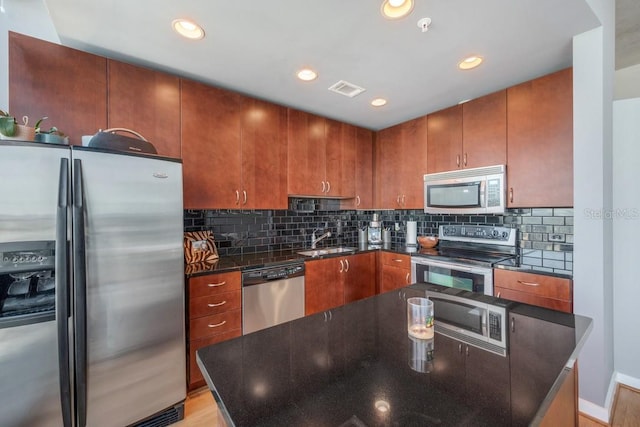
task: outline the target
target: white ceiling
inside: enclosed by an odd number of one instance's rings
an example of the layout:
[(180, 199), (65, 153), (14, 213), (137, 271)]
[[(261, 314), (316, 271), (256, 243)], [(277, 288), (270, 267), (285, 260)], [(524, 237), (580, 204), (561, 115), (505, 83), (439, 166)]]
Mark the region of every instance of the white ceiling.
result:
[[(417, 0), (411, 16), (395, 21), (385, 20), (380, 13), (381, 0), (234, 0), (184, 1), (148, 0), (44, 0), (62, 44), (117, 59), (151, 67), (375, 130), (382, 128), (567, 67), (572, 65), (572, 36), (600, 25), (585, 0)], [(171, 21), (179, 17), (190, 17), (204, 27), (207, 36), (198, 42), (182, 39), (171, 31)], [(341, 79), (367, 89), (360, 95), (351, 99), (326, 89)], [(484, 55), (485, 63), (474, 71), (458, 71), (456, 65), (461, 59), (472, 54)], [(302, 66), (312, 66), (320, 75), (314, 82), (302, 83), (295, 78), (295, 71)], [(429, 16), (433, 23), (427, 32), (420, 32), (416, 21)], [(373, 108), (368, 102), (379, 95), (389, 100), (385, 107)]]

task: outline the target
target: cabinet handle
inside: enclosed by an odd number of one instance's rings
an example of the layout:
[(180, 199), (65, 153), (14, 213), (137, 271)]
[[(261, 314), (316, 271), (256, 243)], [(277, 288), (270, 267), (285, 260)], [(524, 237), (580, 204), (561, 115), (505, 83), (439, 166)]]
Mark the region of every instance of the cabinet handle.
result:
[(214, 307), (222, 306), (222, 305), (226, 304), (227, 301), (225, 299), (224, 301), (217, 303), (208, 303), (207, 306), (211, 308)]
[(468, 358), (469, 354), (469, 347), (467, 344), (465, 347), (465, 354)]
[(342, 273), (344, 270), (344, 265), (343, 260), (338, 261), (340, 262), (340, 268), (339, 272)]
[(501, 296), (501, 292), (498, 292), (497, 297), (498, 298), (502, 297)]
[(463, 164), (466, 168), (467, 164), (467, 153), (464, 153), (463, 162)]
[(326, 181), (327, 187), (326, 193), (329, 193), (331, 188), (330, 183), (328, 180)]
[(402, 205), (404, 208), (405, 204), (405, 196), (403, 193), (402, 198)]
[(235, 204), (238, 205), (239, 203), (240, 197), (239, 190), (235, 190), (236, 195), (236, 199)]
[(360, 206), (361, 200), (360, 201), (360, 197), (358, 194), (356, 197), (356, 207)]
[(535, 287), (539, 286), (539, 284), (534, 282), (528, 282), (520, 280), (517, 280), (517, 282), (523, 285)]
[(401, 259), (392, 259), (392, 261), (397, 262), (403, 262), (403, 260)]
[(459, 342), (458, 347), (459, 354), (462, 354), (462, 344), (460, 343)]
[(330, 310), (323, 312), (324, 316), (324, 320), (325, 322), (333, 320), (332, 319), (332, 312)]
[(410, 273), (408, 273), (407, 272), (406, 277), (405, 279), (407, 284), (411, 283), (410, 282)]
[(325, 181), (322, 181), (322, 193), (325, 193), (326, 187)]
[(224, 282), (216, 283), (210, 283), (206, 286), (211, 287), (217, 287), (222, 286), (226, 284), (226, 281), (222, 281)]
[(512, 203), (513, 203), (513, 190), (512, 186), (509, 190), (509, 202)]
[(459, 153), (456, 157), (456, 163), (457, 167), (460, 167), (460, 157)]
[(346, 267), (345, 272), (348, 272), (350, 267), (349, 261), (347, 259), (343, 260), (345, 261)]
[(247, 203), (247, 194), (246, 190), (243, 190), (243, 205), (246, 205)]
[(332, 319), (332, 312), (333, 311), (329, 310), (329, 321), (333, 320)]
[(401, 205), (400, 199), (401, 195), (398, 195), (397, 198), (397, 203), (400, 207)]
[(511, 322), (511, 332), (515, 332), (515, 318), (512, 317)]
[(208, 324), (208, 327), (211, 328), (216, 328), (221, 326), (225, 324), (226, 324), (226, 320), (225, 320), (221, 322), (216, 324)]

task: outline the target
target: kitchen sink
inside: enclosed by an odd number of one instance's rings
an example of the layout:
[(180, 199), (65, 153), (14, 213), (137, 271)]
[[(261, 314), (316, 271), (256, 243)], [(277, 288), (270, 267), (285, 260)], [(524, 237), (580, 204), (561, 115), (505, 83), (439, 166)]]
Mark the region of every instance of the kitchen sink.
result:
[(299, 254), (304, 256), (313, 257), (317, 257), (325, 255), (337, 254), (344, 253), (355, 252), (357, 248), (347, 247), (332, 247), (334, 248), (329, 248), (315, 249), (296, 252)]

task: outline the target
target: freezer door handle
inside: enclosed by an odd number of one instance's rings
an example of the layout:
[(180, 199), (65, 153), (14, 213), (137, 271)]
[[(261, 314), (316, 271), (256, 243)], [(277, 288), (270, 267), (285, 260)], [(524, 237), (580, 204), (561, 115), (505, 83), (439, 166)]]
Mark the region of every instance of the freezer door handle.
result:
[(58, 346), (59, 380), (63, 426), (72, 427), (71, 388), (69, 357), (70, 346), (68, 328), (68, 320), (70, 312), (70, 300), (69, 295), (70, 291), (67, 230), (69, 202), (69, 159), (62, 158), (60, 164), (60, 171), (58, 185), (58, 199), (56, 217), (55, 269), (58, 284), (56, 291), (56, 317)]
[(87, 332), (86, 269), (85, 244), (84, 197), (82, 171), (82, 163), (80, 159), (74, 159), (73, 170), (73, 182), (74, 186), (73, 199), (73, 243), (74, 274), (75, 328), (76, 332), (75, 341), (76, 391), (77, 419), (77, 427), (85, 427), (87, 411)]

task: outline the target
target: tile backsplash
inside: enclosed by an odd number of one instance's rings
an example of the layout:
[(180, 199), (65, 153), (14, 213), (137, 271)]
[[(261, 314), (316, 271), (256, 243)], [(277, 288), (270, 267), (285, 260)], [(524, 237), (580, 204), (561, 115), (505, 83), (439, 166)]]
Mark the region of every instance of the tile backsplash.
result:
[(517, 228), (520, 259), (523, 268), (566, 274), (572, 274), (573, 260), (573, 208), (511, 209), (504, 215), (436, 215), (426, 214), (421, 210), (372, 210), (368, 211), (340, 210), (337, 201), (321, 199), (291, 199), (289, 210), (184, 210), (184, 231), (212, 230), (221, 256), (310, 247), (312, 232), (316, 231), (317, 235), (329, 230), (333, 234), (318, 246), (357, 245), (357, 230), (370, 222), (374, 212), (378, 213), (384, 226), (390, 228), (392, 243), (401, 245), (405, 242), (406, 220), (417, 220), (418, 235), (437, 234), (438, 225), (447, 224), (496, 225)]

